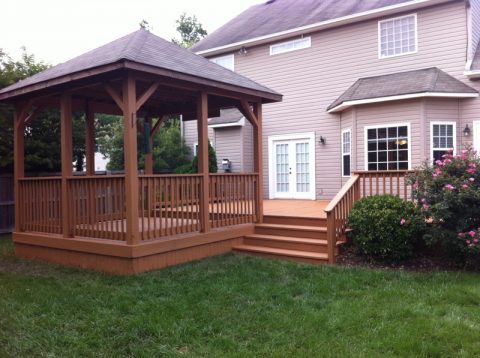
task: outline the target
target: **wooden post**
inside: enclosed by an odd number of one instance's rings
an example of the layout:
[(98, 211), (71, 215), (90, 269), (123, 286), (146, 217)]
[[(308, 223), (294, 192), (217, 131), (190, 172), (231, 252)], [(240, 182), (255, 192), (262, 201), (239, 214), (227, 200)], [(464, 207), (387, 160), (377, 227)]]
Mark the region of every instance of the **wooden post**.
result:
[(60, 103), (61, 140), (61, 175), (62, 179), (61, 194), (61, 205), (62, 227), (63, 237), (68, 238), (72, 237), (72, 224), (70, 220), (71, 217), (70, 212), (71, 209), (69, 204), (68, 185), (67, 178), (73, 175), (73, 157), (72, 134), (72, 102), (70, 94), (65, 93), (61, 96)]
[(95, 134), (94, 111), (88, 106), (86, 113), (86, 172), (87, 176), (91, 176), (95, 175)]
[(136, 106), (136, 85), (135, 80), (129, 73), (123, 83), (123, 103), (122, 105), (124, 117), (124, 151), (126, 202), (126, 239), (128, 245), (140, 244), (139, 219), (139, 185), (138, 174), (137, 151), (137, 129)]
[(259, 101), (254, 107), (254, 112), (257, 122), (253, 128), (254, 136), (253, 134), (254, 146), (254, 172), (258, 173), (257, 188), (257, 201), (256, 206), (257, 220), (258, 224), (263, 222), (263, 148), (262, 135), (263, 137), (262, 128), (262, 105)]
[(198, 98), (197, 107), (197, 119), (198, 141), (198, 173), (203, 175), (202, 185), (200, 193), (200, 209), (201, 231), (204, 233), (209, 231), (210, 227), (209, 202), (209, 172), (208, 149), (208, 95), (203, 91)]
[(334, 210), (327, 212), (327, 246), (328, 260), (329, 264), (334, 264), (336, 261), (335, 250), (336, 252), (336, 221), (335, 210)]
[[(154, 174), (153, 173), (153, 137), (150, 133), (146, 133), (149, 135), (147, 137), (144, 132), (144, 140), (148, 140), (149, 142), (149, 146), (148, 144), (149, 149), (150, 149), (148, 153), (145, 153), (145, 174), (150, 175)], [(148, 125), (151, 130), (152, 128), (152, 120), (150, 116), (148, 116), (144, 118), (147, 125)]]
[(22, 210), (23, 201), (21, 196), (20, 179), (24, 178), (25, 173), (24, 168), (24, 139), (25, 125), (22, 111), (17, 107), (14, 114), (14, 187), (15, 209), (15, 232), (19, 232), (23, 230), (23, 225)]

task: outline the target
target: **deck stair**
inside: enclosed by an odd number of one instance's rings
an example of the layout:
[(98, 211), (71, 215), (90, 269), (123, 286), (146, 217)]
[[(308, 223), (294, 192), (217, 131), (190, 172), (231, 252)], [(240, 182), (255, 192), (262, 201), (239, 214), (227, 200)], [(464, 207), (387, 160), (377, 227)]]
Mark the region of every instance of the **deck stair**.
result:
[[(234, 251), (250, 254), (318, 264), (328, 263), (326, 219), (320, 218), (265, 215), (263, 224), (256, 224), (254, 234), (244, 237), (243, 243), (234, 247)], [(338, 255), (340, 246), (344, 241), (337, 243), (336, 254)]]

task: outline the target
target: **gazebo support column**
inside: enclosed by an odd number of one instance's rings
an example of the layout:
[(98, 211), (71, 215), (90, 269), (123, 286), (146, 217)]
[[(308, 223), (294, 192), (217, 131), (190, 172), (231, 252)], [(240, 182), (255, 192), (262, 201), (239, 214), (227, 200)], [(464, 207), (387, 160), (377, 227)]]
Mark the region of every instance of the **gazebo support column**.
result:
[(253, 126), (254, 136), (254, 172), (258, 173), (257, 190), (257, 222), (262, 224), (263, 220), (263, 145), (262, 138), (263, 134), (262, 129), (262, 105), (259, 101), (254, 107), (254, 114), (256, 118), (256, 125)]
[(200, 208), (201, 232), (204, 233), (210, 231), (209, 200), (209, 180), (208, 135), (208, 97), (205, 92), (201, 92), (198, 99), (197, 106), (197, 115), (198, 145), (198, 173), (203, 175), (200, 195)]
[(153, 137), (151, 133), (152, 125), (152, 121), (151, 117), (147, 116), (145, 119), (145, 125), (151, 130), (148, 132), (144, 133), (145, 137), (145, 140), (149, 141), (148, 146), (148, 152), (145, 153), (145, 159), (144, 157), (145, 165), (145, 174), (150, 175), (154, 174), (153, 173)]
[(86, 168), (86, 172), (87, 176), (91, 176), (95, 175), (95, 134), (94, 111), (88, 105), (86, 112)]
[(127, 244), (132, 245), (140, 243), (139, 220), (139, 185), (138, 174), (137, 151), (137, 120), (136, 85), (135, 80), (131, 75), (127, 75), (123, 83), (123, 103), (122, 107), (124, 115), (124, 153), (126, 200), (126, 238)]
[(16, 203), (15, 208), (15, 231), (18, 232), (22, 231), (21, 207), (22, 203), (20, 187), (20, 180), (25, 176), (24, 163), (24, 131), (25, 133), (24, 111), (17, 107), (14, 114), (14, 186), (14, 194)]
[(68, 197), (68, 183), (67, 178), (71, 176), (73, 172), (73, 157), (72, 134), (72, 102), (70, 94), (63, 94), (60, 100), (61, 144), (61, 175), (62, 179), (61, 188), (62, 208), (61, 212), (62, 224), (62, 232), (64, 238), (72, 238), (72, 228), (70, 208)]

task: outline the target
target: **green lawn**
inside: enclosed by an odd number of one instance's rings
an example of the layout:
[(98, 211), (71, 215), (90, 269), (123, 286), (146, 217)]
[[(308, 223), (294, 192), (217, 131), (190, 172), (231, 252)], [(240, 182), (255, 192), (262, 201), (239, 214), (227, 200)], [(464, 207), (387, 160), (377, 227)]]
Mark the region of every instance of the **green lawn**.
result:
[(10, 240), (0, 238), (0, 357), (50, 356), (67, 357), (73, 356), (208, 357), (305, 357), (328, 356), (339, 357), (430, 356), (477, 356), (480, 350), (480, 275), (466, 273), (414, 273), (335, 267), (320, 267), (230, 254), (190, 264), (132, 277), (118, 277), (14, 259)]

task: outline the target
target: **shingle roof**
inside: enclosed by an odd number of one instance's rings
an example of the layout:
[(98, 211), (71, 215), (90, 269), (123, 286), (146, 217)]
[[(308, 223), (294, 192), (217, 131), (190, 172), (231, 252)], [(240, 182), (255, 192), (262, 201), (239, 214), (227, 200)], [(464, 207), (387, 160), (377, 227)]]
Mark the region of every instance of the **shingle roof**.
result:
[(155, 35), (145, 30), (141, 29), (66, 62), (59, 64), (33, 76), (0, 90), (0, 94), (68, 75), (101, 66), (116, 63), (124, 60), (156, 67), (215, 81), (254, 90), (278, 95), (278, 93), (245, 77), (227, 69)]
[(476, 90), (441, 70), (435, 67), (423, 69), (391, 74), (359, 79), (326, 109), (332, 111), (343, 104), (353, 101), (389, 97), (412, 94), (432, 93), (469, 94), (475, 95), (479, 93)]
[(192, 47), (193, 51), (197, 52), (247, 40), (317, 23), (384, 7), (404, 3), (412, 0), (306, 0), (272, 0), (252, 6), (234, 18)]
[(220, 110), (220, 116), (218, 117), (210, 118), (208, 123), (209, 125), (213, 125), (232, 124), (237, 123), (244, 117), (242, 113), (236, 109), (223, 109), (225, 110)]

